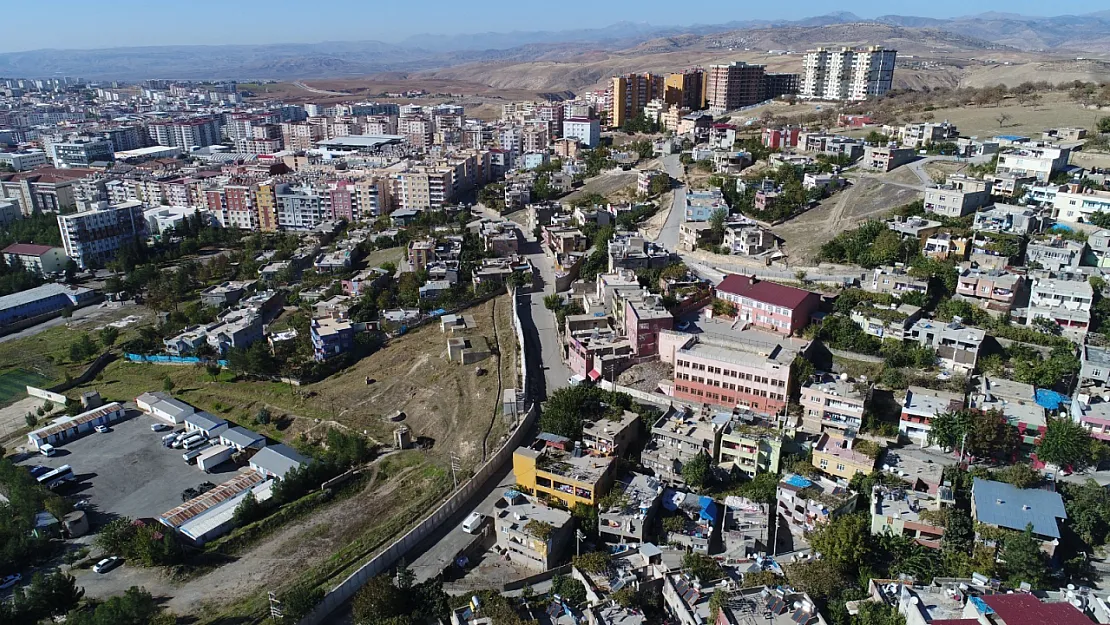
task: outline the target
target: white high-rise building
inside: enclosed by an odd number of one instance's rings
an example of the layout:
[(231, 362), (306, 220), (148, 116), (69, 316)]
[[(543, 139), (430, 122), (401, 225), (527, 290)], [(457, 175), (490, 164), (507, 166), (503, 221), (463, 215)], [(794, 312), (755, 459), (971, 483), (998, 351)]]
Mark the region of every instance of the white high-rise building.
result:
[(807, 99), (860, 101), (883, 95), (891, 89), (897, 52), (876, 45), (865, 48), (853, 49), (845, 47), (838, 50), (819, 48), (807, 52), (804, 61), (799, 96)]

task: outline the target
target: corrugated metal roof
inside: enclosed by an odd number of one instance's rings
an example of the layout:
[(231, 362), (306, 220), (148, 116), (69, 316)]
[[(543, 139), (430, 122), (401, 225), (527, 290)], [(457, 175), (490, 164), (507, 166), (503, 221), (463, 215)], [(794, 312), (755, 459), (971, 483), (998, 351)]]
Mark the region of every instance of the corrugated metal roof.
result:
[(59, 422), (32, 432), (29, 434), (41, 439), (46, 439), (51, 436), (79, 426), (111, 413), (118, 410), (122, 410), (122, 406), (118, 403), (114, 402), (104, 406), (79, 414), (71, 418), (65, 418)]
[(1066, 519), (1067, 515), (1060, 494), (1051, 491), (1036, 489), (1019, 489), (1010, 484), (975, 478), (973, 486), (973, 499), (976, 521), (1023, 532), (1027, 525), (1032, 524), (1034, 533), (1058, 539), (1060, 535), (1057, 519)]
[(0, 310), (5, 310), (30, 303), (51, 298), (60, 295), (66, 295), (73, 298), (78, 298), (93, 291), (87, 288), (55, 283), (48, 283), (37, 287), (0, 297)]
[(185, 417), (185, 422), (191, 424), (200, 429), (207, 431), (226, 424), (226, 420), (214, 416), (209, 413), (201, 411), (189, 415)]
[(2, 250), (3, 253), (8, 254), (22, 255), (41, 256), (49, 252), (54, 248), (47, 245), (43, 245), (24, 243), (15, 243)]
[(283, 477), (291, 469), (309, 462), (307, 458), (285, 445), (281, 443), (265, 447), (258, 451), (250, 460), (250, 464), (279, 477)]
[(238, 426), (221, 433), (220, 438), (228, 441), (240, 447), (248, 447), (265, 438), (262, 435), (240, 426)]
[(160, 516), (161, 522), (170, 527), (176, 529), (195, 517), (244, 491), (262, 482), (265, 478), (256, 472), (251, 471), (242, 473), (211, 490), (190, 500)]

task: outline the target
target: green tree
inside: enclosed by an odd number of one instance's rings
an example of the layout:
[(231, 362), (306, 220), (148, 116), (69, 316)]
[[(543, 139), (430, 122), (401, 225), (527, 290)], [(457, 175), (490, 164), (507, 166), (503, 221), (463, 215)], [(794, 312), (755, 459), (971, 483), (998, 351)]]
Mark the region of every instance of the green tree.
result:
[(1067, 522), (1070, 528), (1078, 534), (1089, 546), (1096, 547), (1106, 544), (1110, 536), (1110, 492), (1093, 480), (1089, 479), (1082, 484), (1059, 483), (1068, 517)]
[(557, 294), (553, 293), (545, 296), (543, 300), (546, 309), (554, 312), (563, 307), (562, 298)]
[(814, 601), (822, 602), (833, 596), (837, 595), (845, 588), (854, 584), (836, 564), (827, 559), (823, 559), (813, 560), (791, 564), (785, 567), (785, 572), (788, 582), (795, 588), (807, 593)]
[(56, 572), (48, 575), (37, 573), (33, 576), (29, 587), (26, 591), (26, 601), (33, 608), (33, 613), (45, 617), (61, 617), (77, 606), (84, 594), (84, 590), (76, 585), (76, 578), (61, 572)]
[(1070, 467), (1074, 470), (1081, 471), (1090, 465), (1092, 440), (1088, 431), (1079, 423), (1069, 419), (1059, 418), (1053, 418), (1048, 421), (1045, 433), (1036, 448), (1037, 458), (1044, 462), (1054, 464), (1061, 467)]
[(1022, 489), (1029, 488), (1037, 485), (1042, 482), (1044, 478), (1043, 474), (1027, 464), (1019, 463), (996, 472), (994, 475), (999, 481), (1005, 482)]
[(551, 590), (553, 594), (559, 595), (567, 604), (574, 606), (578, 606), (584, 603), (587, 599), (586, 590), (582, 583), (578, 580), (565, 575), (557, 575), (552, 578)]
[(906, 619), (903, 615), (899, 613), (897, 607), (888, 605), (884, 603), (875, 601), (864, 601), (859, 604), (859, 612), (851, 618), (851, 625), (906, 625)]
[(707, 453), (697, 453), (694, 458), (684, 463), (682, 467), (681, 472), (683, 479), (687, 485), (696, 490), (700, 490), (707, 486), (711, 480), (712, 474), (711, 461)]
[(719, 562), (713, 558), (703, 553), (691, 552), (684, 555), (682, 561), (682, 568), (695, 577), (703, 584), (713, 582), (720, 579), (725, 575), (724, 571)]
[(1110, 116), (1105, 116), (1107, 117), (1102, 117), (1097, 121), (1096, 128), (1099, 133), (1110, 133)]
[(118, 338), (119, 334), (119, 330), (117, 328), (110, 326), (106, 326), (99, 331), (98, 336), (100, 343), (106, 348), (112, 347)]
[(69, 614), (66, 621), (68, 625), (172, 625), (175, 621), (172, 615), (163, 612), (151, 594), (143, 588), (132, 586), (121, 596), (111, 597), (91, 610), (74, 611)]
[(1007, 579), (1012, 586), (1016, 587), (1022, 582), (1028, 582), (1034, 588), (1042, 588), (1047, 578), (1047, 563), (1045, 555), (1041, 550), (1041, 541), (1034, 536), (1031, 523), (1023, 532), (1016, 532), (1008, 536), (1005, 540), (1002, 554), (1005, 562), (1005, 568)]
[(266, 516), (267, 512), (267, 507), (257, 500), (252, 491), (248, 491), (247, 495), (241, 500), (234, 510), (233, 520), (234, 526), (243, 526), (254, 522)]
[(710, 216), (709, 223), (715, 242), (719, 243), (723, 241), (725, 225), (728, 215), (728, 210), (722, 207), (714, 210)]
[(163, 390), (166, 392), (172, 392), (176, 386), (173, 379), (167, 375), (163, 380)]
[(257, 412), (255, 418), (256, 423), (263, 425), (268, 425), (271, 421), (271, 413), (269, 409), (265, 407), (261, 407)]
[(754, 478), (742, 484), (735, 489), (737, 494), (752, 501), (763, 503), (774, 503), (777, 498), (778, 477), (775, 473), (763, 472), (757, 474)]
[(870, 530), (870, 518), (865, 512), (842, 516), (825, 524), (810, 535), (809, 541), (815, 551), (821, 553), (824, 559), (843, 569), (857, 566), (868, 561), (874, 552), (874, 547)]
[(320, 588), (306, 584), (297, 584), (279, 595), (279, 599), (282, 603), (283, 611), (283, 623), (295, 623), (308, 614), (324, 599), (325, 592)]

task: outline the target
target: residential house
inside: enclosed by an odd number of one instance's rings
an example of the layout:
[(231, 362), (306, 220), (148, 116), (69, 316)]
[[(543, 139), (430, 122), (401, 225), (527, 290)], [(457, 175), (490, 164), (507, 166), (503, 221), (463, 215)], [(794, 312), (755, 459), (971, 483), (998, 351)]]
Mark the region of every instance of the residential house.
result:
[(888, 535), (909, 537), (920, 545), (939, 550), (944, 532), (944, 524), (937, 519), (945, 505), (949, 503), (954, 504), (954, 496), (950, 487), (944, 487), (932, 495), (911, 490), (875, 485), (872, 491), (870, 511), (871, 515), (871, 533), (876, 536)]
[(861, 168), (888, 172), (900, 166), (913, 161), (916, 157), (915, 151), (911, 148), (887, 146), (865, 146)]
[(966, 373), (970, 373), (975, 368), (982, 343), (986, 335), (983, 330), (964, 326), (955, 322), (944, 324), (936, 321), (921, 319), (911, 329), (907, 340), (916, 342), (924, 346), (932, 347), (935, 351), (939, 362), (943, 368)]
[(779, 473), (782, 456), (792, 450), (795, 433), (793, 429), (748, 410), (735, 410), (721, 432), (719, 450), (716, 460), (718, 465), (729, 470), (739, 470), (751, 478), (760, 473)]
[(984, 179), (989, 180), (992, 184), (992, 194), (996, 196), (1012, 198), (1018, 201), (1023, 196), (1027, 187), (1034, 184), (1038, 181), (1037, 177), (1031, 174), (1028, 175), (1019, 173), (1009, 172), (1002, 173), (996, 172), (997, 173), (984, 175)]
[(941, 230), (942, 223), (939, 221), (924, 219), (917, 217), (908, 217), (897, 216), (885, 222), (888, 228), (899, 234), (903, 239), (916, 238), (923, 242)]
[(828, 432), (823, 433), (813, 448), (811, 462), (814, 467), (835, 478), (850, 480), (857, 474), (869, 475), (875, 468), (881, 448), (875, 442), (857, 439), (853, 430), (842, 434), (833, 435)]
[(505, 495), (506, 506), (495, 510), (493, 521), (497, 546), (513, 563), (532, 571), (543, 572), (555, 567), (563, 558), (565, 549), (573, 539), (572, 516), (569, 512), (548, 506), (538, 501), (531, 501), (522, 494), (509, 490)]
[(1047, 422), (1047, 413), (1045, 408), (1037, 403), (1033, 385), (995, 377), (983, 375), (974, 382), (972, 391), (969, 395), (969, 407), (981, 411), (996, 411), (1012, 426), (1017, 430), (1021, 438), (1019, 446), (1026, 452), (1031, 452), (1046, 430)]
[(1032, 208), (1001, 203), (996, 203), (974, 215), (972, 229), (981, 232), (991, 232), (1018, 235), (1028, 235), (1040, 229), (1041, 221), (1037, 211)]
[(776, 511), (780, 518), (786, 522), (786, 528), (793, 534), (797, 535), (814, 530), (832, 520), (855, 511), (858, 495), (850, 489), (822, 476), (809, 478), (796, 474), (787, 474), (777, 485), (777, 506)]
[(956, 293), (959, 297), (991, 312), (1004, 313), (1011, 311), (1017, 300), (1021, 298), (1026, 288), (1025, 276), (995, 269), (982, 269), (965, 264), (961, 269), (957, 284)]
[(771, 230), (753, 223), (735, 222), (726, 222), (723, 240), (723, 244), (731, 255), (754, 256), (762, 254), (777, 248), (777, 239)]
[(619, 419), (604, 418), (594, 422), (588, 422), (583, 425), (582, 442), (583, 447), (590, 453), (595, 453), (604, 456), (623, 456), (633, 445), (639, 437), (640, 423), (640, 417), (636, 412), (624, 411)]
[(928, 290), (928, 279), (912, 276), (907, 273), (903, 265), (876, 267), (869, 280), (864, 276), (861, 280), (861, 287), (868, 292), (901, 296), (908, 293), (916, 292), (925, 295)]
[[(1034, 488), (1020, 489), (1007, 483), (975, 478), (973, 482), (971, 508), (973, 521), (989, 526), (1022, 532), (1031, 525), (1033, 534), (1041, 543), (1042, 551), (1052, 558), (1061, 536), (1059, 522), (1068, 518), (1061, 495), (1056, 492)], [(977, 540), (993, 543), (984, 539), (977, 534)]]
[(1084, 189), (1074, 184), (1069, 186), (1067, 191), (1058, 192), (1053, 201), (1053, 213), (1056, 219), (1062, 222), (1075, 223), (1090, 223), (1092, 216), (1096, 213), (1110, 213), (1110, 192), (1090, 189)]
[(932, 420), (938, 415), (963, 409), (965, 402), (963, 393), (954, 393), (930, 389), (910, 385), (902, 402), (899, 426), (899, 432), (917, 444), (924, 447), (928, 444), (928, 438)]
[(1067, 166), (1071, 152), (1070, 148), (1062, 147), (1050, 144), (1027, 143), (1000, 151), (995, 173), (1004, 174), (1010, 173), (1023, 176), (1032, 176), (1041, 181), (1048, 181), (1057, 173), (1063, 171)]
[(641, 454), (641, 462), (645, 468), (652, 470), (658, 478), (668, 483), (683, 484), (682, 467), (700, 454), (705, 454), (712, 458), (717, 457), (722, 431), (727, 421), (726, 419), (711, 419), (703, 412), (696, 415), (684, 409), (672, 408), (653, 425), (651, 432), (651, 440)]
[(800, 401), (803, 412), (802, 430), (819, 435), (831, 428), (842, 433), (856, 431), (862, 426), (863, 415), (870, 399), (871, 389), (866, 383), (852, 381), (844, 374), (837, 376), (820, 371), (804, 382), (800, 392)]
[(684, 221), (690, 222), (694, 221), (703, 222), (708, 222), (714, 213), (721, 210), (728, 212), (729, 208), (718, 188), (710, 190), (687, 191), (686, 196), (685, 217)]
[(966, 257), (970, 248), (970, 242), (968, 238), (955, 236), (948, 232), (939, 232), (926, 240), (922, 250), (923, 255), (940, 260), (953, 258), (962, 260)]
[(1079, 386), (1092, 385), (1103, 387), (1110, 385), (1110, 349), (1085, 344), (1080, 346), (1081, 366), (1079, 381)]
[(890, 338), (902, 341), (906, 338), (914, 324), (921, 318), (922, 312), (920, 307), (904, 304), (887, 307), (872, 305), (861, 302), (850, 314), (850, 319), (866, 333), (881, 339)]
[(1082, 337), (1086, 335), (1090, 325), (1092, 308), (1094, 300), (1094, 289), (1087, 280), (1068, 280), (1053, 278), (1035, 278), (1031, 287), (1028, 308), (1015, 312), (1015, 317), (1024, 318), (1028, 326), (1036, 326), (1038, 318), (1054, 321), (1066, 333)]
[(354, 339), (356, 332), (354, 326), (349, 320), (327, 317), (312, 320), (310, 326), (311, 340), (313, 347), (313, 358), (318, 362), (322, 362), (336, 356), (350, 351), (354, 345)]
[(579, 503), (594, 505), (607, 493), (613, 481), (617, 457), (612, 456), (600, 457), (581, 454), (581, 449), (576, 447), (574, 451), (563, 451), (540, 439), (531, 446), (521, 446), (513, 453), (513, 470), (517, 488), (542, 497), (559, 500), (566, 508), (572, 508)]
[(990, 202), (992, 183), (988, 180), (973, 178), (960, 174), (953, 174), (948, 176), (944, 184), (938, 184), (927, 186), (925, 190), (924, 209), (929, 212), (951, 218), (957, 218), (973, 213)]
[(1081, 265), (1086, 247), (1086, 243), (1063, 238), (1058, 235), (1030, 240), (1026, 247), (1025, 262), (1026, 266), (1038, 266), (1043, 269), (1051, 271), (1058, 271), (1067, 267), (1077, 267)]
[(605, 539), (615, 542), (626, 542), (643, 543), (651, 535), (664, 490), (663, 484), (655, 477), (639, 473), (633, 473), (628, 481), (615, 484), (609, 496), (601, 501), (598, 511), (598, 531)]

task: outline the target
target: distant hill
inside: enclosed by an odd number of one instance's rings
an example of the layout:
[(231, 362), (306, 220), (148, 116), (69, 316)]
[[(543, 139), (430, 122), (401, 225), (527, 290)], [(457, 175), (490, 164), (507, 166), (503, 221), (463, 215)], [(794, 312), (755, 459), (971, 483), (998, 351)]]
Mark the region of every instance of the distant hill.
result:
[[(484, 63), (579, 62), (581, 55), (609, 55), (621, 60), (614, 65), (633, 66), (628, 56), (699, 50), (758, 49), (803, 49), (810, 46), (881, 43), (911, 54), (957, 53), (978, 50), (1017, 50), (1067, 54), (1110, 55), (1110, 10), (1079, 16), (1034, 17), (995, 12), (944, 19), (891, 15), (866, 20), (846, 11), (796, 20), (751, 20), (687, 26), (658, 26), (637, 22), (623, 22), (592, 29), (414, 36), (397, 43), (371, 41), (257, 45), (125, 47), (89, 50), (49, 49), (0, 54), (0, 76), (41, 77), (65, 75), (101, 79), (137, 80), (146, 78), (217, 79), (278, 79), (345, 77), (397, 71), (404, 72), (433, 71)], [(483, 81), (491, 83), (499, 77), (486, 77)]]

